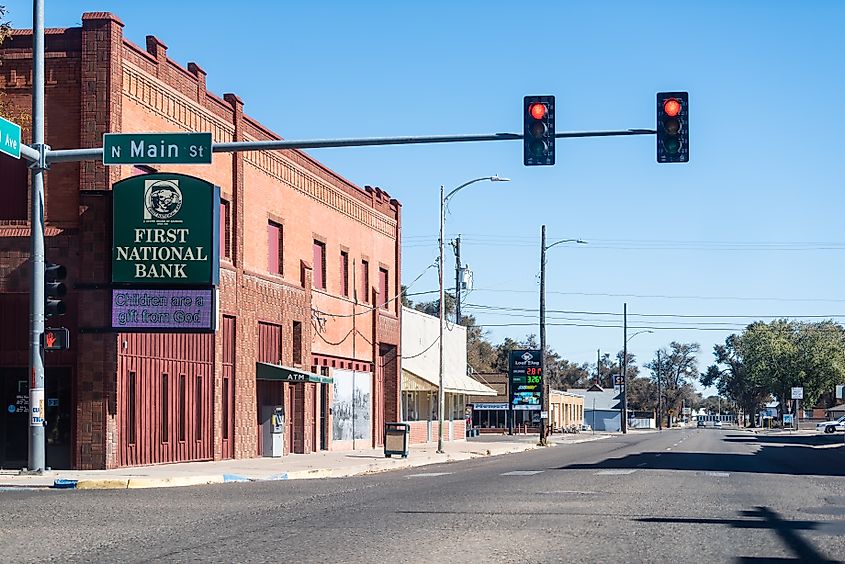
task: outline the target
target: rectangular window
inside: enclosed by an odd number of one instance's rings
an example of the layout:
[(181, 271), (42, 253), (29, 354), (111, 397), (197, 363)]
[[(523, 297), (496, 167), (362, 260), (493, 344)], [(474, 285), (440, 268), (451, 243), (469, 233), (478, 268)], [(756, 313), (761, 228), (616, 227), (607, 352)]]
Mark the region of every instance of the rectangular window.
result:
[(229, 439), (229, 394), (230, 378), (224, 376), (222, 383), (222, 422), (223, 426), (222, 433), (222, 439)]
[(18, 220), (25, 221), (29, 218), (28, 207), (28, 168), (26, 159), (15, 159), (4, 154), (0, 154), (0, 177), (2, 184), (3, 204), (0, 208), (0, 220)]
[(187, 400), (186, 391), (186, 378), (184, 374), (179, 375), (179, 441), (185, 441), (186, 435), (186, 414), (187, 408), (186, 404)]
[(346, 251), (341, 251), (340, 256), (340, 279), (341, 295), (348, 297), (349, 295), (349, 253)]
[(381, 268), (379, 270), (379, 283), (380, 305), (385, 309), (390, 309), (390, 301), (388, 291), (388, 285), (389, 275), (387, 269)]
[(299, 321), (293, 321), (292, 337), (293, 355), (293, 360), (294, 364), (302, 364), (302, 323)]
[(369, 285), (369, 265), (368, 261), (362, 259), (361, 264), (362, 292), (362, 301), (365, 303), (369, 303), (370, 299), (369, 292), (370, 283)]
[(161, 442), (166, 443), (169, 439), (169, 397), (168, 374), (163, 373), (161, 383)]
[(202, 402), (203, 397), (202, 388), (203, 377), (198, 374), (196, 378), (195, 397), (196, 416), (195, 425), (196, 432), (195, 437), (197, 441), (202, 439), (203, 423), (202, 419), (203, 415)]
[(326, 289), (326, 244), (317, 240), (313, 240), (313, 284), (315, 288)]
[(221, 257), (224, 258), (231, 259), (231, 232), (230, 209), (230, 202), (221, 199), (220, 208), (220, 247)]
[(282, 225), (272, 222), (268, 222), (268, 270), (270, 273), (283, 275), (283, 230)]
[(130, 445), (134, 445), (136, 441), (136, 372), (129, 372), (128, 391), (128, 411), (127, 415), (128, 419), (128, 441)]

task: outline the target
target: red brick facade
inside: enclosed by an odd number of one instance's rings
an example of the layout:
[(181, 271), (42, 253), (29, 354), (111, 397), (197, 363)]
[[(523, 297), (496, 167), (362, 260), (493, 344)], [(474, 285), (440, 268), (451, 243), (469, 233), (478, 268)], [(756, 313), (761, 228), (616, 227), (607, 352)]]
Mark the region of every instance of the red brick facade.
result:
[[(125, 334), (110, 332), (111, 184), (138, 172), (127, 166), (105, 166), (95, 161), (56, 164), (46, 173), (46, 260), (68, 266), (68, 314), (52, 321), (71, 330), (72, 350), (46, 356), (48, 382), (65, 369), (69, 388), (69, 468), (90, 469), (187, 460), (255, 457), (261, 450), (260, 405), (282, 404), (286, 413), (285, 453), (350, 446), (333, 440), (332, 384), (256, 381), (260, 323), (279, 326), (279, 364), (333, 377), (334, 370), (357, 370), (371, 392), (368, 436), (361, 447), (381, 444), (383, 423), (399, 417), (400, 204), (379, 188), (359, 188), (298, 150), (240, 153), (215, 153), (212, 166), (155, 167), (160, 172), (178, 172), (201, 177), (219, 186), (226, 205), (230, 252), (222, 258), (219, 287), (220, 319), (226, 316), (228, 344), (221, 329), (213, 335)], [(205, 72), (195, 62), (183, 67), (168, 59), (166, 44), (149, 35), (144, 49), (124, 39), (122, 22), (110, 13), (85, 13), (80, 28), (47, 30), (46, 140), (53, 149), (102, 146), (102, 133), (144, 131), (210, 131), (215, 142), (279, 139), (277, 135), (243, 113), (244, 103), (232, 93), (219, 97), (206, 91)], [(27, 365), (26, 340), (29, 222), (26, 217), (0, 221), (0, 312), (8, 321), (0, 337), (0, 385)], [(30, 30), (16, 30), (1, 47), (0, 86), (10, 102), (24, 109), (30, 106), (32, 38)], [(279, 272), (268, 272), (268, 221), (279, 226), (283, 238)], [(314, 241), (321, 242), (326, 254), (325, 289), (312, 287)], [(379, 294), (380, 268), (388, 273), (387, 302)], [(349, 280), (341, 280), (340, 253), (349, 257)], [(360, 275), (362, 261), (369, 263), (369, 284), (365, 288)], [(16, 458), (0, 448), (0, 464)]]

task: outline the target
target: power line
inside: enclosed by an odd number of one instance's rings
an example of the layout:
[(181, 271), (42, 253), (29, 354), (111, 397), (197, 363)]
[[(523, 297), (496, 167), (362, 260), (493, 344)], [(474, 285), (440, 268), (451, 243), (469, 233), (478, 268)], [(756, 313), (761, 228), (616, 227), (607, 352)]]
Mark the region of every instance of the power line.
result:
[[(708, 300), (765, 301), (802, 302), (835, 303), (845, 303), (845, 299), (807, 298), (793, 298), (771, 297), (749, 296), (717, 296), (683, 295), (645, 294), (601, 293), (554, 291), (546, 291), (549, 293), (560, 295), (599, 297), (632, 298), (655, 299), (683, 299)], [(509, 293), (524, 293), (537, 294), (536, 290), (499, 289), (485, 288), (474, 288), (474, 292)]]

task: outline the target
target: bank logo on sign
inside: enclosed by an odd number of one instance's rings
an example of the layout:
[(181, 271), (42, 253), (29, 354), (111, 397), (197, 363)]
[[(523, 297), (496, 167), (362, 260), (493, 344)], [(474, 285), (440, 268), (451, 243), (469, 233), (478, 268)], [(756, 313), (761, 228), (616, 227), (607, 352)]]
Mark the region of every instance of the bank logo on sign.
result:
[(164, 220), (169, 219), (178, 213), (182, 206), (183, 200), (182, 193), (179, 188), (179, 180), (154, 180), (146, 182), (146, 187), (144, 195), (144, 220), (150, 220), (155, 219)]
[(527, 352), (526, 352), (522, 355), (522, 359), (527, 362), (533, 358), (533, 356), (531, 353)]

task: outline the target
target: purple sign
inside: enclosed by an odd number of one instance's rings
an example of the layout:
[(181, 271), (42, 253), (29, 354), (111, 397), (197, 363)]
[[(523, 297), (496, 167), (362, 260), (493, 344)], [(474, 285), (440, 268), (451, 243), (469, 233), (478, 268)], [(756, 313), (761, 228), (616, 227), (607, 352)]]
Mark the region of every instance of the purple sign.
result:
[(158, 289), (114, 288), (112, 292), (112, 328), (116, 330), (129, 331), (174, 331), (197, 332), (215, 331), (216, 327), (216, 289)]

